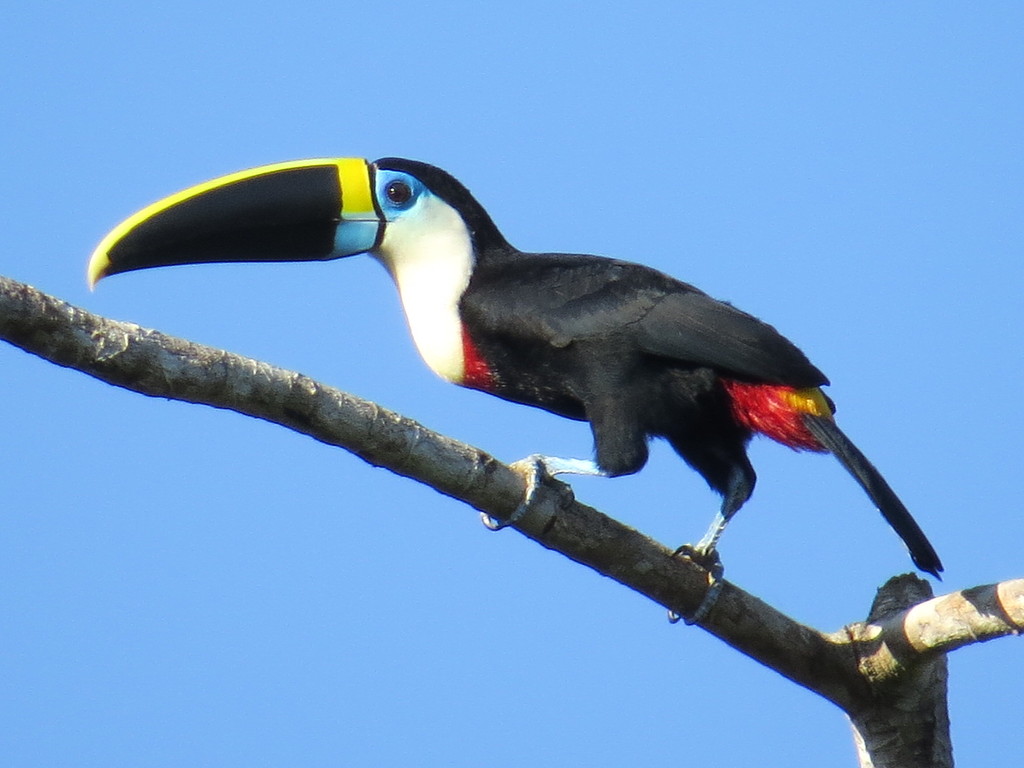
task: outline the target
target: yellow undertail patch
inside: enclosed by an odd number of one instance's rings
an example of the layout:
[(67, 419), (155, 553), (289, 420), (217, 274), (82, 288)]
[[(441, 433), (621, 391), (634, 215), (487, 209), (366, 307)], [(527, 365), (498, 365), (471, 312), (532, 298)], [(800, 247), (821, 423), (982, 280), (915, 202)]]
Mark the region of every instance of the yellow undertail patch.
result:
[(807, 388), (803, 389), (784, 390), (782, 394), (787, 403), (796, 411), (822, 417), (832, 417), (832, 409), (826, 397), (819, 388)]

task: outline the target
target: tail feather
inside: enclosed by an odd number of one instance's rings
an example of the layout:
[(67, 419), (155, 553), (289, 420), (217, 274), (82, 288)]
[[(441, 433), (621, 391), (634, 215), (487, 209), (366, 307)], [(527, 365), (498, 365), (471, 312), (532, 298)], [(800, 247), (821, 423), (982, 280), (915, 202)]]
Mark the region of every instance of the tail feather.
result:
[(939, 578), (943, 567), (936, 552), (919, 526), (905, 506), (879, 472), (829, 417), (804, 414), (803, 418), (804, 424), (811, 433), (825, 448), (831, 452), (857, 481), (875, 504), (885, 519), (901, 538), (907, 547), (913, 561), (918, 568)]

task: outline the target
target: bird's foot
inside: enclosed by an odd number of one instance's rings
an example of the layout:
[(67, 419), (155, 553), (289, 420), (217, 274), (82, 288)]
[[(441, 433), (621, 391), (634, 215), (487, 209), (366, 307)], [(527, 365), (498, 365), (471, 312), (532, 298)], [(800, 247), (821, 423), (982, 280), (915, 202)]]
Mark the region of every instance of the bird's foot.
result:
[(545, 473), (549, 478), (561, 474), (574, 474), (596, 476), (607, 476), (593, 460), (563, 458), (534, 454), (514, 463), (512, 466), (526, 475), (526, 490), (522, 501), (506, 520), (501, 521), (486, 513), (481, 513), (481, 520), (488, 529), (496, 531), (518, 522), (526, 513), (534, 502), (537, 492), (543, 481)]
[(502, 521), (484, 512), (479, 515), (484, 526), (493, 531), (498, 531), (517, 522), (525, 515), (535, 498), (537, 491), (541, 484), (546, 467), (543, 455), (533, 455), (517, 462), (512, 466), (524, 467), (526, 480), (526, 489), (522, 501), (506, 520)]
[(709, 572), (724, 571), (720, 556), (717, 549), (708, 550), (701, 547), (701, 545), (684, 544), (673, 550), (673, 557), (683, 557), (696, 563)]
[(708, 572), (708, 588), (701, 602), (695, 610), (688, 616), (681, 615), (672, 610), (668, 611), (668, 618), (671, 623), (676, 623), (681, 620), (688, 625), (698, 624), (706, 618), (718, 600), (722, 587), (722, 577), (724, 573), (724, 566), (716, 549), (708, 551), (702, 549), (699, 544), (696, 546), (685, 544), (673, 551), (673, 556), (683, 556), (692, 561)]

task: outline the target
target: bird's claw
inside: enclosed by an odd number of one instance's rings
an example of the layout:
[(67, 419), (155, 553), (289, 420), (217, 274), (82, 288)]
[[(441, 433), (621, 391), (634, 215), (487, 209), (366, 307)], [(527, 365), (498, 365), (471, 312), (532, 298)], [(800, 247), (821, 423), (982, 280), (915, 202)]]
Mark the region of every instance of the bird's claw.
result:
[(700, 604), (689, 616), (682, 615), (671, 610), (667, 613), (670, 623), (676, 623), (682, 619), (686, 625), (693, 625), (701, 622), (706, 618), (716, 603), (721, 591), (723, 582), (724, 566), (716, 549), (709, 551), (702, 551), (699, 546), (684, 544), (673, 551), (673, 556), (684, 556), (708, 572), (708, 588)]
[(537, 491), (542, 482), (545, 471), (545, 465), (542, 456), (534, 455), (520, 461), (513, 466), (522, 468), (526, 477), (526, 489), (522, 501), (507, 519), (503, 521), (481, 511), (481, 521), (485, 527), (492, 531), (498, 531), (519, 521), (526, 513), (536, 497)]

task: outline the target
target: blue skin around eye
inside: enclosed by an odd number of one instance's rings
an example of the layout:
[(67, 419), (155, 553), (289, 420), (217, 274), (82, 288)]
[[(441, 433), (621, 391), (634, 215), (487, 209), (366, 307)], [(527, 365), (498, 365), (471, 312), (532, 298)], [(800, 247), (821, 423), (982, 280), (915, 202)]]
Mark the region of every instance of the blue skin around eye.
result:
[[(378, 203), (389, 220), (393, 215), (397, 215), (413, 206), (424, 191), (424, 187), (420, 181), (411, 175), (402, 172), (385, 170), (377, 172), (376, 185), (376, 196)], [(410, 199), (401, 205), (397, 205), (389, 201), (386, 194), (387, 186), (396, 181), (401, 181), (408, 185), (412, 192)]]

